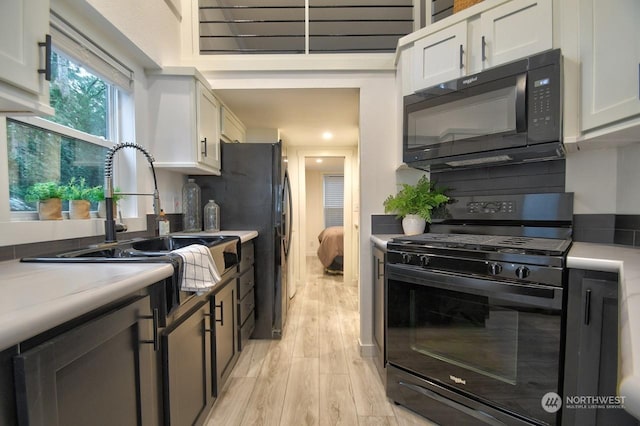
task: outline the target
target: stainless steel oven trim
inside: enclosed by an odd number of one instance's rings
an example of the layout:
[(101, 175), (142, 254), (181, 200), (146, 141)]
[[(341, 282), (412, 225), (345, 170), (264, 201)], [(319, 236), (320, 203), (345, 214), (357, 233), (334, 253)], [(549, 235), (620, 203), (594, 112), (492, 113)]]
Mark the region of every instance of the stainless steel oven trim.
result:
[(439, 271), (434, 272), (415, 266), (387, 264), (387, 274), (389, 280), (403, 281), (414, 284), (484, 296), (499, 296), (503, 299), (520, 303), (533, 307), (547, 309), (562, 310), (563, 289), (559, 287), (533, 284), (522, 284), (514, 282), (496, 281), (472, 277)]

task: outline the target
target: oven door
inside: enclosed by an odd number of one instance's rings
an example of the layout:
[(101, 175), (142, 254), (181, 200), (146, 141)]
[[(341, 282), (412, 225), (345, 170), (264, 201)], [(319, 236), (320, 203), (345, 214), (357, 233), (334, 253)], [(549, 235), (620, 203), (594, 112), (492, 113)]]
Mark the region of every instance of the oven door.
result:
[(558, 392), (562, 322), (563, 288), (539, 285), (524, 285), (512, 282), (494, 281), (449, 273), (435, 272), (412, 266), (389, 264), (387, 287), (387, 356), (390, 364), (491, 406), (528, 419), (534, 419), (550, 424), (556, 424), (556, 413), (547, 413), (541, 405), (542, 397), (549, 392)]

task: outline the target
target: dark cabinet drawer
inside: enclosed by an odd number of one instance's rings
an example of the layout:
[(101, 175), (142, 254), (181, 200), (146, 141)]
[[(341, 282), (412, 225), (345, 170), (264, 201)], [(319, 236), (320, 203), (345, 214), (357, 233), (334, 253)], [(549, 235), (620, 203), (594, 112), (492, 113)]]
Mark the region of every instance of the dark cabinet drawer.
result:
[(255, 282), (254, 269), (252, 266), (251, 268), (242, 274), (238, 279), (238, 298), (243, 299), (249, 291), (251, 291), (254, 287)]
[(241, 247), (241, 255), (239, 271), (242, 273), (248, 269), (253, 265), (254, 261), (254, 243), (250, 241), (245, 243)]
[(254, 291), (252, 288), (241, 300), (239, 303), (239, 324), (244, 324), (250, 314), (252, 314), (255, 306), (255, 300)]
[(255, 327), (255, 317), (252, 313), (245, 322), (240, 329), (239, 334), (239, 344), (241, 348), (245, 345), (247, 341), (250, 337)]

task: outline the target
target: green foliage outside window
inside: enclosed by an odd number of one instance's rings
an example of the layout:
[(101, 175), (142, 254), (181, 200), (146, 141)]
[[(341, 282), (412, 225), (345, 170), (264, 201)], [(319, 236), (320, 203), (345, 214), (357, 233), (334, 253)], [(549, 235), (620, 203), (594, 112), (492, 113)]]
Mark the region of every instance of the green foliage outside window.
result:
[[(28, 187), (40, 182), (68, 182), (73, 178), (78, 182), (83, 179), (87, 187), (93, 187), (104, 183), (104, 160), (107, 152), (107, 148), (63, 134), (50, 131), (15, 120), (7, 119), (7, 130), (9, 165), (10, 211), (36, 211), (36, 203), (27, 201), (25, 197)], [(52, 53), (52, 80), (50, 84), (50, 101), (56, 112), (55, 116), (49, 120), (85, 133), (108, 139), (109, 105), (111, 88), (108, 83), (60, 54)], [(97, 209), (97, 203), (93, 203), (92, 209)], [(66, 202), (62, 209), (68, 209)]]

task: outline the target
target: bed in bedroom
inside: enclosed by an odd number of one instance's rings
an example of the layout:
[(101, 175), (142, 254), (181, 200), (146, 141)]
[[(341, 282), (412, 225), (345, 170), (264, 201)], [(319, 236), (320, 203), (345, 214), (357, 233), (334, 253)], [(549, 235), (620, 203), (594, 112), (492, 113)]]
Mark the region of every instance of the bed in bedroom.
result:
[(317, 236), (320, 244), (318, 249), (317, 254), (326, 272), (332, 274), (343, 274), (344, 238), (344, 228), (341, 226), (334, 226), (326, 228)]

